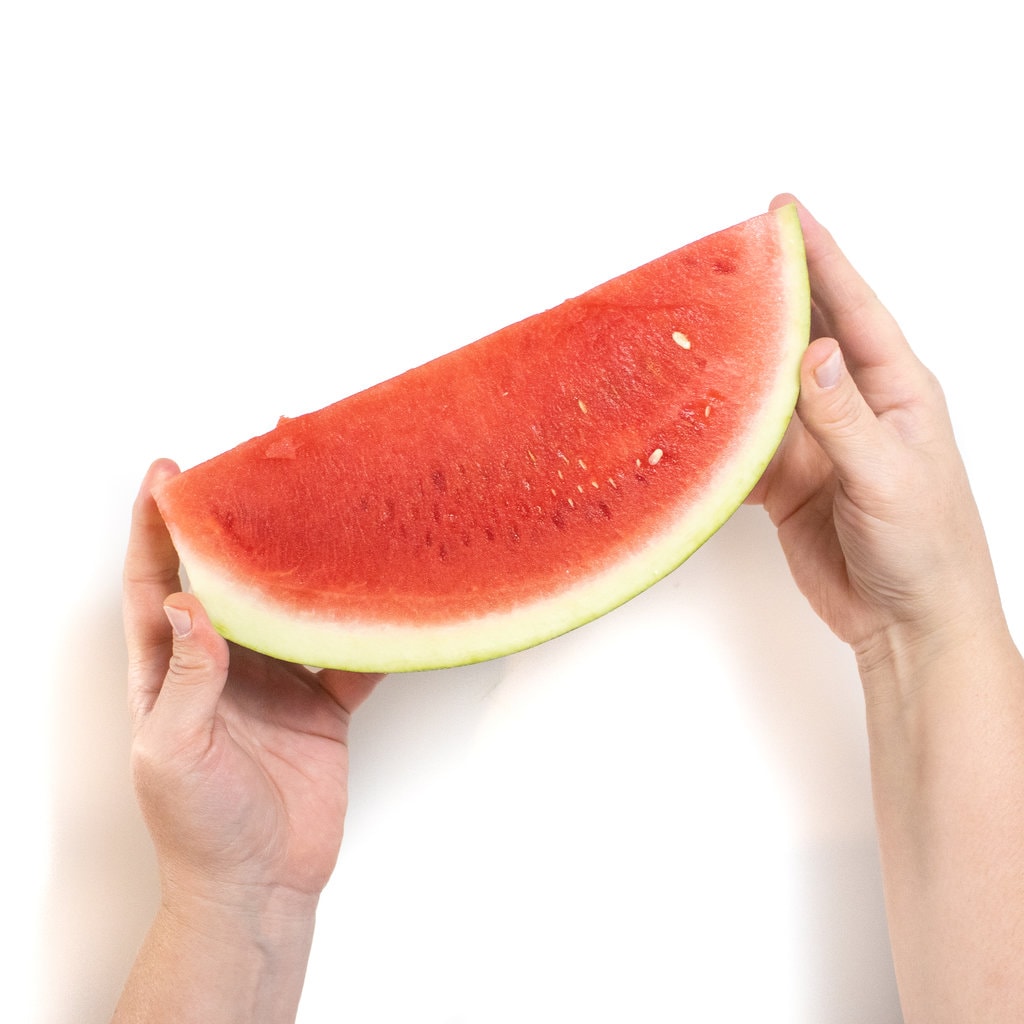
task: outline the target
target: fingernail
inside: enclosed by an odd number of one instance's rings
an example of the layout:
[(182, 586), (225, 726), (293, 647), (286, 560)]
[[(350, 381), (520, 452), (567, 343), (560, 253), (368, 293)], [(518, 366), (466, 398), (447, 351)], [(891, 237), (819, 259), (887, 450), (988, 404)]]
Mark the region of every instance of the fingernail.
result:
[(842, 366), (842, 356), (838, 346), (829, 357), (814, 369), (815, 381), (820, 388), (827, 389), (834, 387), (838, 382), (841, 374)]
[(168, 605), (164, 605), (164, 611), (170, 623), (175, 637), (180, 638), (186, 637), (191, 632), (192, 624), (191, 615), (187, 610)]

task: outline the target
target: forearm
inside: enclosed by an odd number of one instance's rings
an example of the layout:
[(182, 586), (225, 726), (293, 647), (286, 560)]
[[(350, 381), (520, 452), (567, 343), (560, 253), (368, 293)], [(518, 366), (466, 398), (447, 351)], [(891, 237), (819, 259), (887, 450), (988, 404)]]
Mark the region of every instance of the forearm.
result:
[(315, 900), (300, 910), (288, 896), (285, 907), (274, 897), (256, 908), (230, 908), (200, 899), (163, 901), (132, 970), (112, 1020), (114, 1024), (263, 1024), (277, 1024), (294, 1020), (302, 988), (313, 933)]
[(983, 617), (939, 643), (890, 641), (858, 655), (866, 695), (873, 784), (894, 961), (907, 1024), (1000, 1024), (1024, 1020), (1024, 725), (1024, 665), (999, 615)]

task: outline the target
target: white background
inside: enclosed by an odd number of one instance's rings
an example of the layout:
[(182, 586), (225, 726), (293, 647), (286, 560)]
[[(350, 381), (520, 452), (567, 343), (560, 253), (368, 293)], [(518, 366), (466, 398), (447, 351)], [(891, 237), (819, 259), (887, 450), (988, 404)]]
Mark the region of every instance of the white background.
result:
[[(278, 415), (308, 411), (556, 302), (667, 250), (761, 211), (776, 191), (795, 190), (828, 225), (895, 313), (946, 388), (1018, 636), (1024, 617), (1017, 483), (1021, 430), (1021, 73), (1017, 38), (995, 0), (958, 7), (899, 4), (590, 2), (278, 3), (12, 2), (0, 16), (0, 369), (3, 450), (4, 676), (3, 1018), (14, 1021), (79, 1024), (106, 1020), (155, 903), (155, 871), (129, 783), (118, 582), (130, 503), (148, 462), (165, 454), (188, 466), (274, 424)], [(323, 899), (301, 1022), (472, 1024), (663, 1021), (887, 1024), (899, 1020), (877, 874), (860, 696), (850, 657), (803, 606), (760, 509), (744, 509), (678, 573), (610, 617), (534, 651), (482, 666), (387, 680), (354, 725), (351, 817), (339, 867)]]

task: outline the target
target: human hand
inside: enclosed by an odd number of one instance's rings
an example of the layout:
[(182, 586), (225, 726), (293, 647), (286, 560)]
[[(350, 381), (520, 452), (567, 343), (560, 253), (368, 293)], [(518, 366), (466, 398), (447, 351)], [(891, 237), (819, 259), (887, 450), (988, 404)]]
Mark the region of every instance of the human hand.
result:
[(300, 912), (308, 912), (331, 874), (339, 849), (347, 803), (347, 737), (350, 715), (370, 693), (380, 676), (326, 670), (318, 673), (230, 645), (215, 632), (196, 598), (179, 592), (178, 559), (150, 492), (156, 484), (179, 471), (174, 464), (163, 460), (150, 467), (135, 504), (124, 575), (124, 617), (129, 659), (129, 694), (133, 725), (132, 765), (139, 802), (157, 850), (165, 901), (198, 899), (248, 909), (282, 897)]
[[(954, 438), (943, 394), (936, 380), (913, 353), (895, 321), (843, 255), (828, 232), (801, 206), (812, 297), (812, 341), (803, 361), (797, 413), (781, 447), (748, 501), (764, 505), (776, 527), (794, 578), (818, 614), (838, 636), (852, 645), (862, 664), (891, 656), (896, 649), (954, 639), (965, 629), (1003, 618), (981, 523)], [(771, 207), (794, 201), (792, 196), (779, 196)]]
[(912, 352), (895, 322), (820, 225), (801, 207), (811, 284), (813, 341), (803, 360), (797, 414), (781, 446), (749, 500), (763, 503), (773, 520), (796, 582), (828, 625), (854, 648), (864, 689), (873, 792), (894, 966), (906, 1021), (994, 1023), (1024, 1020), (1024, 972), (1017, 952), (1024, 919), (1021, 897), (1024, 763), (1024, 665), (1009, 633), (983, 531), (939, 385)]
[(229, 1024), (293, 1021), (302, 988), (319, 894), (330, 876), (339, 851), (347, 802), (347, 733), (351, 713), (367, 697), (380, 677), (339, 671), (315, 672), (230, 645), (215, 632), (197, 599), (180, 591), (178, 558), (152, 496), (154, 485), (178, 472), (175, 464), (163, 460), (150, 467), (135, 503), (124, 574), (124, 617), (129, 666), (129, 700), (133, 726), (132, 765), (139, 803), (156, 848), (161, 880), (161, 904), (113, 1014), (116, 1024), (160, 1024), (190, 1019)]

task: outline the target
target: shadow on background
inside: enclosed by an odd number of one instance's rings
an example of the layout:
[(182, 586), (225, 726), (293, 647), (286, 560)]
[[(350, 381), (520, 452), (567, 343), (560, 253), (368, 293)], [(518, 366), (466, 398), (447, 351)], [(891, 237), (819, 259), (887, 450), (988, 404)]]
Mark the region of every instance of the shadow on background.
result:
[[(51, 819), (53, 823), (49, 873), (39, 947), (43, 989), (38, 993), (39, 1020), (52, 1024), (81, 1024), (107, 1021), (158, 903), (159, 891), (155, 858), (132, 791), (129, 766), (130, 726), (126, 698), (126, 660), (123, 646), (119, 592), (108, 590), (74, 616), (57, 660), (52, 745), (54, 752)], [(369, 772), (357, 772), (353, 795), (363, 808), (385, 803), (412, 779), (449, 762), (472, 736), (486, 696), (501, 677), (499, 662), (467, 671), (390, 677), (359, 717), (379, 743), (368, 743)]]
[(158, 895), (156, 870), (151, 845), (135, 803), (129, 775), (129, 722), (126, 697), (126, 662), (122, 639), (120, 593), (96, 586), (96, 600), (72, 619), (57, 664), (52, 748), (54, 752), (51, 863), (41, 935), (40, 961), (45, 964), (44, 991), (39, 993), (40, 1019), (48, 1024), (80, 1024), (107, 1021), (155, 908)]
[(887, 1024), (902, 1020), (891, 957), (870, 794), (869, 767), (861, 688), (851, 653), (818, 619), (792, 582), (769, 519), (760, 509), (744, 507), (731, 519), (714, 551), (715, 572), (724, 593), (731, 594), (729, 616), (721, 621), (721, 648), (731, 653), (745, 709), (764, 744), (766, 756), (781, 768), (803, 838), (794, 868), (806, 970), (806, 1019), (821, 1024)]
[[(712, 640), (737, 688), (739, 714), (748, 716), (754, 743), (763, 744), (763, 758), (783, 777), (799, 832), (795, 915), (801, 921), (806, 1020), (821, 1024), (885, 1024), (899, 1019), (875, 848), (870, 835), (870, 805), (860, 692), (848, 653), (816, 620), (790, 582), (770, 525), (759, 510), (744, 509), (683, 570), (624, 610), (614, 628), (641, 642), (650, 618), (713, 632)], [(52, 859), (40, 948), (48, 984), (39, 1001), (48, 1024), (106, 1021), (154, 910), (158, 892), (153, 853), (134, 801), (128, 772), (129, 726), (124, 693), (125, 668), (118, 594), (108, 591), (76, 617), (61, 655), (56, 700)], [(496, 709), (530, 715), (547, 700), (554, 666), (578, 662), (598, 634), (581, 632), (523, 656), (455, 670), (394, 676), (384, 682), (359, 715), (353, 731), (352, 824), (369, 836), (375, 817), (407, 814), (409, 804), (473, 762), (472, 747), (489, 734), (485, 721)], [(584, 699), (588, 682), (568, 684), (558, 699), (576, 706)], [(583, 740), (564, 736), (567, 755)], [(679, 670), (658, 661), (662, 675)], [(709, 606), (702, 619), (695, 612), (704, 602)]]

